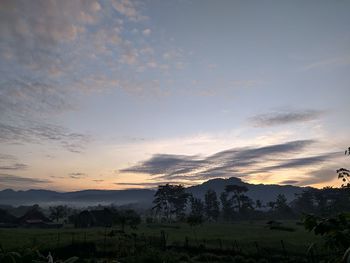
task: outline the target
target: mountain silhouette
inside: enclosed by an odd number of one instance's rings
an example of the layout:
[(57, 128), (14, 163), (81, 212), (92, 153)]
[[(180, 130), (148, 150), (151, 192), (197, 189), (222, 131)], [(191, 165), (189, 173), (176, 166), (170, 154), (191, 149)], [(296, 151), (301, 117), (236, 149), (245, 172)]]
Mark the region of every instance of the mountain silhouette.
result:
[[(105, 205), (113, 204), (117, 205), (136, 204), (145, 207), (151, 207), (155, 191), (154, 189), (137, 189), (115, 190), (86, 190), (70, 192), (59, 192), (47, 190), (35, 190), (17, 191), (10, 189), (0, 191), (0, 205), (27, 205), (38, 204), (43, 206), (47, 206), (59, 204), (65, 204), (74, 206)], [(295, 200), (295, 196), (308, 188), (289, 185), (279, 185), (251, 184), (243, 182), (240, 178), (231, 177), (227, 179), (212, 179), (198, 185), (188, 187), (187, 191), (197, 197), (204, 198), (205, 192), (209, 189), (216, 191), (218, 195), (223, 192), (226, 185), (245, 185), (249, 190), (246, 194), (254, 200), (260, 199), (263, 203), (275, 200), (278, 194), (284, 194), (289, 201)]]

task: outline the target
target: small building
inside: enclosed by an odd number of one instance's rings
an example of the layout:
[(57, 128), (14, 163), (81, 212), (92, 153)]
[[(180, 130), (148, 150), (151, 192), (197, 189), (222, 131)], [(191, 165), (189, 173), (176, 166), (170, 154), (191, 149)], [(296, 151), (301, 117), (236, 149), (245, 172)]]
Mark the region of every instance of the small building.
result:
[(58, 224), (54, 223), (42, 213), (39, 209), (33, 208), (26, 213), (21, 217), (18, 220), (19, 225), (24, 227), (31, 228), (59, 228), (63, 226), (62, 224)]

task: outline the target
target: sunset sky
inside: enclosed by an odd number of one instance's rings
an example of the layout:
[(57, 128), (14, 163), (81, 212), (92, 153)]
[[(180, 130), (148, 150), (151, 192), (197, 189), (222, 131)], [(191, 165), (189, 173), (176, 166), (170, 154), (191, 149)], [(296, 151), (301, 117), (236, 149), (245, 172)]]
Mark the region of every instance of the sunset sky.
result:
[(327, 185), (338, 186), (335, 170), (350, 163), (343, 153), (350, 144), (350, 1), (265, 1), (147, 0), (141, 1), (119, 0), (0, 0), (0, 189), (46, 189), (64, 191), (87, 189), (117, 189), (154, 187), (158, 184), (168, 182), (192, 185), (214, 178), (238, 177), (247, 182), (256, 183), (274, 183), (321, 187)]

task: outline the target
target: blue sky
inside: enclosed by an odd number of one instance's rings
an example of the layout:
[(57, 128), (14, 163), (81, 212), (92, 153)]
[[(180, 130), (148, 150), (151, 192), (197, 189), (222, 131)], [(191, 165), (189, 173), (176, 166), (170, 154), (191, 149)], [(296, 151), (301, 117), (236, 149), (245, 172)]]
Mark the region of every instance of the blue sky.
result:
[(236, 176), (253, 183), (287, 183), (316, 186), (337, 185), (334, 169), (348, 163), (342, 152), (349, 144), (349, 127), (348, 120), (350, 89), (350, 30), (350, 3), (346, 1), (170, 1), (92, 0), (86, 1), (0, 0), (0, 189), (46, 188), (63, 191), (92, 188), (105, 189), (117, 189), (148, 186), (166, 182), (182, 183), (188, 185), (202, 182), (211, 178)]

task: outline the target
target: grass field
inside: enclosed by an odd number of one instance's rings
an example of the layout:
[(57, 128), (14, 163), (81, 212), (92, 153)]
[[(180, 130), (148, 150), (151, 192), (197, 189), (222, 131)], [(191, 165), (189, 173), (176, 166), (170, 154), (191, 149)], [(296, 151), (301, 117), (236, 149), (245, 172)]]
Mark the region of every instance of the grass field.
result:
[[(227, 224), (206, 224), (192, 228), (186, 224), (173, 224), (169, 225), (145, 224), (140, 225), (138, 230), (126, 229), (126, 233), (141, 235), (147, 237), (159, 237), (161, 231), (164, 231), (168, 245), (184, 244), (186, 237), (191, 244), (204, 244), (209, 247), (216, 247), (229, 248), (235, 245), (244, 251), (255, 250), (260, 248), (283, 249), (291, 253), (304, 253), (312, 242), (320, 242), (319, 238), (304, 230), (303, 226), (297, 225), (295, 221), (284, 221), (282, 225), (296, 229), (292, 232), (279, 230), (272, 230), (266, 227), (266, 221), (247, 221)], [(91, 241), (100, 244), (104, 242), (113, 242), (113, 239), (118, 238), (118, 233), (112, 237), (108, 234), (113, 230), (118, 230), (118, 228), (101, 228), (77, 229), (67, 227), (60, 229), (25, 229), (21, 228), (13, 229), (0, 229), (0, 243), (4, 249), (9, 250), (22, 248), (26, 247), (42, 249), (53, 248), (77, 242), (86, 242)]]

